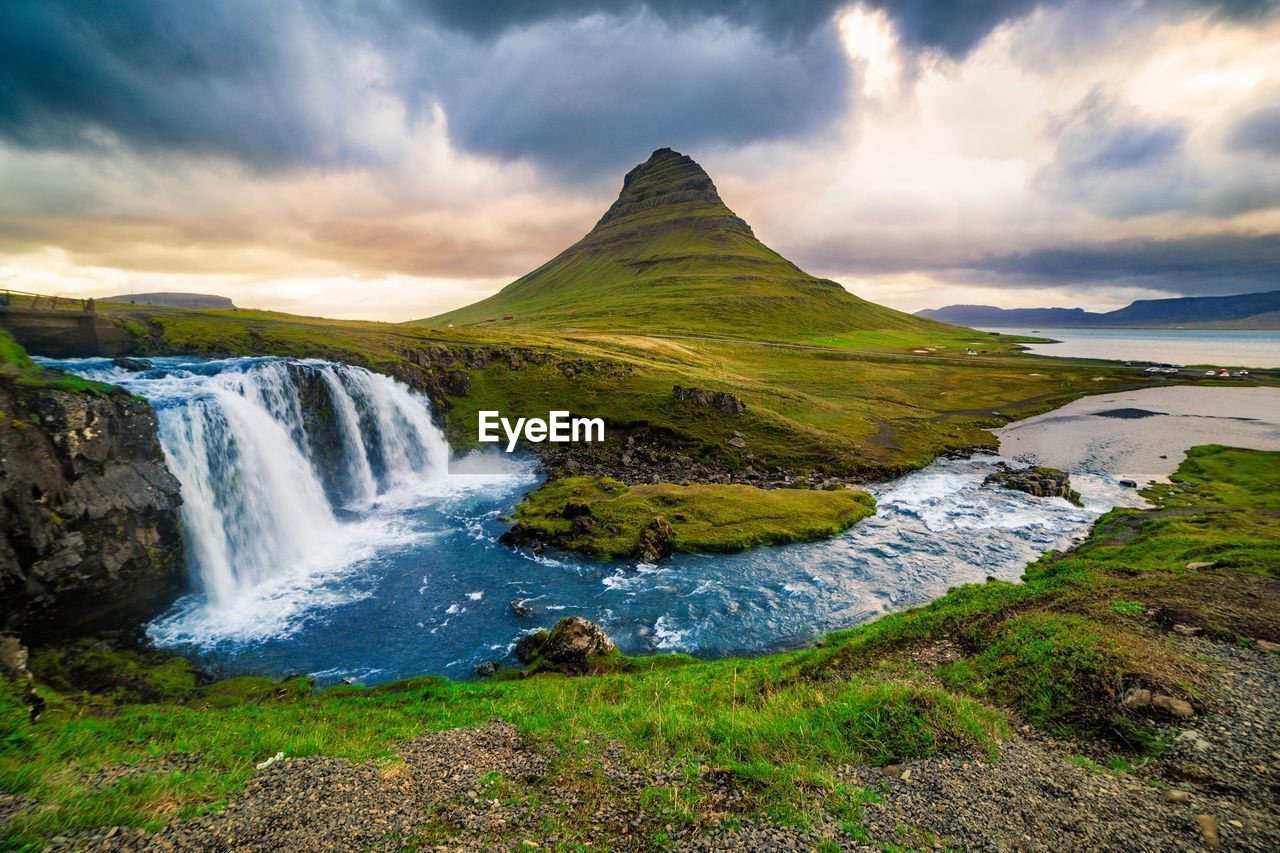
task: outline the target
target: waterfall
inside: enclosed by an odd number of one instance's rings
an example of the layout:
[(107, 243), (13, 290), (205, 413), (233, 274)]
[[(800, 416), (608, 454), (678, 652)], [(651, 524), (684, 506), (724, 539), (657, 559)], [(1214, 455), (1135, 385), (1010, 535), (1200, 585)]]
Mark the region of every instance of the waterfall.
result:
[(211, 607), (228, 609), (265, 582), (330, 562), (347, 523), (347, 508), (367, 508), (392, 491), (421, 486), (446, 476), (449, 448), (431, 419), (427, 402), (400, 382), (359, 368), (313, 360), (237, 359), (195, 364), (133, 376), (110, 377), (151, 400), (157, 411), (161, 441), (169, 466), (182, 485), (182, 512), (189, 564)]

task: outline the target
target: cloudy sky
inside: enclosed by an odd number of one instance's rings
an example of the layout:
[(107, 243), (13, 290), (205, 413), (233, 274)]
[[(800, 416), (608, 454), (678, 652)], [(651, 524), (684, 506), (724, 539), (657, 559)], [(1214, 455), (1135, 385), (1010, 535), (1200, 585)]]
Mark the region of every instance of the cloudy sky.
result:
[(964, 302), (1108, 308), (1155, 296), (1234, 293), (1280, 288), (1280, 11), (1277, 0), (869, 0), (851, 5), (823, 0), (558, 0), (363, 0), (213, 0), (200, 4), (168, 0), (7, 0), (0, 7), (0, 287), (76, 296), (163, 289), (222, 293), (243, 305), (341, 317), (402, 320), (430, 315), (483, 298), (585, 234), (614, 197), (626, 170), (664, 145), (696, 158), (759, 237), (809, 271), (835, 279), (861, 296), (907, 310)]

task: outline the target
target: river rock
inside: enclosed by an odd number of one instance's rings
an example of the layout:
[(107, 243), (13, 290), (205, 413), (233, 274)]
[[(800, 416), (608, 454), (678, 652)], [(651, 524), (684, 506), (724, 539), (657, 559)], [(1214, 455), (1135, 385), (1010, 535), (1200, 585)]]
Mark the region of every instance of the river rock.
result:
[(546, 636), (537, 652), (546, 660), (556, 664), (580, 664), (585, 662), (588, 657), (616, 652), (616, 646), (599, 625), (582, 617), (572, 616), (561, 619)]
[(116, 367), (132, 372), (144, 372), (154, 369), (154, 364), (150, 361), (146, 359), (136, 358), (122, 356), (114, 359), (112, 364)]
[(527, 604), (527, 599), (519, 598), (511, 601), (509, 607), (512, 613), (518, 618), (527, 618), (533, 614), (533, 609)]
[(1057, 469), (1044, 467), (1031, 467), (1024, 469), (1008, 469), (989, 474), (984, 481), (984, 485), (993, 485), (1016, 490), (1039, 497), (1060, 497), (1080, 506), (1081, 501), (1079, 493), (1072, 489), (1068, 473)]
[(1215, 567), (1217, 565), (1217, 561), (1195, 561), (1186, 564), (1186, 569), (1193, 571), (1206, 569)]
[(1271, 653), (1280, 652), (1280, 644), (1262, 639), (1256, 639), (1255, 642), (1257, 648), (1261, 651)]
[(487, 661), (477, 666), (474, 671), (476, 675), (482, 678), (486, 678), (491, 676), (498, 672), (501, 667), (500, 663), (496, 661)]

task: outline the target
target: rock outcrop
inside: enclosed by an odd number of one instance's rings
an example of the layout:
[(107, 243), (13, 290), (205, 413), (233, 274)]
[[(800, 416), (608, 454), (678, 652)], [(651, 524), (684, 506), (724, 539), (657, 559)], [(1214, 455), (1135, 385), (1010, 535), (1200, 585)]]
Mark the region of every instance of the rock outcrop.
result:
[(1079, 493), (1072, 489), (1068, 473), (1057, 469), (1044, 467), (1033, 467), (1024, 469), (1005, 469), (988, 475), (983, 483), (1016, 490), (1039, 497), (1061, 497), (1077, 505), (1082, 505)]
[(184, 574), (178, 516), (179, 484), (166, 467), (157, 435), (157, 422), (150, 405), (120, 389), (108, 393), (77, 391), (0, 376), (0, 626), (20, 631), (24, 636), (62, 636), (119, 625), (152, 615), (180, 591)]
[(710, 408), (728, 416), (738, 416), (745, 412), (747, 406), (737, 395), (728, 392), (714, 391), (696, 388), (685, 388), (676, 384), (673, 388), (673, 395), (677, 401), (704, 408)]

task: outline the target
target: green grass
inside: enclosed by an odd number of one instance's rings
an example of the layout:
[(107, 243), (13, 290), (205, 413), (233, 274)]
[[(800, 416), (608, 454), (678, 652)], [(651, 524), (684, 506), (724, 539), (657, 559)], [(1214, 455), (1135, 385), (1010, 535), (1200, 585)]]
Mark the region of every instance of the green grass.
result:
[[(110, 316), (146, 332), (136, 340), (139, 354), (264, 355), (325, 358), (365, 366), (427, 389), (447, 376), (466, 375), (469, 392), (441, 394), (446, 435), (456, 451), (477, 446), (477, 411), (497, 410), (507, 417), (545, 417), (551, 409), (569, 410), (578, 416), (604, 418), (611, 434), (642, 427), (662, 436), (668, 448), (730, 469), (779, 467), (876, 480), (923, 466), (942, 452), (993, 442), (988, 428), (1047, 410), (1082, 395), (1122, 387), (1135, 381), (1133, 375), (1112, 367), (1088, 367), (1023, 355), (957, 356), (949, 340), (954, 327), (940, 327), (937, 352), (928, 356), (894, 350), (777, 346), (747, 341), (679, 339), (595, 332), (553, 334), (514, 329), (440, 327), (329, 320), (257, 311), (199, 311), (134, 307)], [(673, 400), (673, 385), (731, 391), (746, 401), (748, 411), (736, 418)], [(468, 353), (489, 353), (486, 367), (467, 367)], [(726, 444), (735, 431), (743, 434), (747, 446), (740, 450)]]
[(46, 371), (32, 360), (26, 351), (7, 331), (0, 329), (0, 377), (9, 377), (19, 385), (32, 388), (44, 388), (85, 393), (111, 393), (116, 390), (112, 385), (86, 380), (77, 376), (56, 371)]
[[(834, 535), (875, 512), (874, 498), (859, 490), (760, 489), (743, 485), (687, 485), (658, 484), (629, 486), (608, 478), (572, 477), (548, 482), (517, 506), (514, 519), (554, 544), (602, 558), (635, 556), (643, 531), (657, 518), (670, 525), (675, 550), (691, 552), (729, 552)], [(575, 509), (589, 519), (589, 530), (574, 533), (570, 517)]]
[[(341, 687), (310, 694), (305, 679), (275, 686), (265, 679), (243, 678), (190, 688), (172, 669), (161, 682), (187, 696), (149, 703), (76, 693), (68, 679), (76, 661), (37, 655), (33, 663), (49, 708), (37, 724), (28, 723), (11, 684), (0, 684), (0, 788), (41, 801), (41, 809), (20, 813), (4, 831), (11, 846), (37, 848), (60, 831), (111, 824), (155, 826), (217, 807), (252, 774), (254, 764), (282, 750), (288, 756), (322, 754), (389, 762), (397, 742), (430, 729), (509, 720), (535, 744), (553, 744), (565, 752), (556, 772), (581, 774), (602, 744), (616, 740), (637, 761), (664, 767), (684, 759), (691, 768), (728, 774), (748, 794), (742, 811), (801, 823), (826, 810), (857, 838), (860, 805), (874, 795), (838, 781), (837, 767), (958, 751), (990, 755), (1011, 711), (1047, 732), (1112, 744), (1122, 750), (1101, 765), (1123, 770), (1130, 757), (1157, 753), (1161, 746), (1149, 722), (1118, 705), (1121, 689), (1141, 685), (1202, 704), (1210, 701), (1203, 663), (1177, 652), (1160, 623), (1119, 602), (1135, 603), (1207, 625), (1212, 637), (1280, 640), (1280, 608), (1273, 579), (1280, 562), (1280, 529), (1273, 518), (1280, 454), (1206, 447), (1194, 450), (1171, 485), (1153, 489), (1177, 510), (1114, 510), (1074, 551), (1048, 555), (1028, 568), (1024, 583), (965, 584), (931, 604), (830, 635), (820, 647), (753, 659), (698, 661), (682, 656), (609, 659), (608, 672), (579, 678), (549, 673), (462, 683), (425, 677), (374, 688)], [(637, 802), (658, 824), (698, 812), (695, 773)], [(103, 768), (159, 761), (176, 753), (195, 757), (186, 770), (131, 776), (107, 786), (92, 781)], [(959, 657), (943, 665), (921, 664), (920, 650), (950, 645)], [(1218, 559), (1212, 569), (1186, 570), (1188, 561)], [(590, 816), (569, 811), (562, 818), (567, 827)]]

